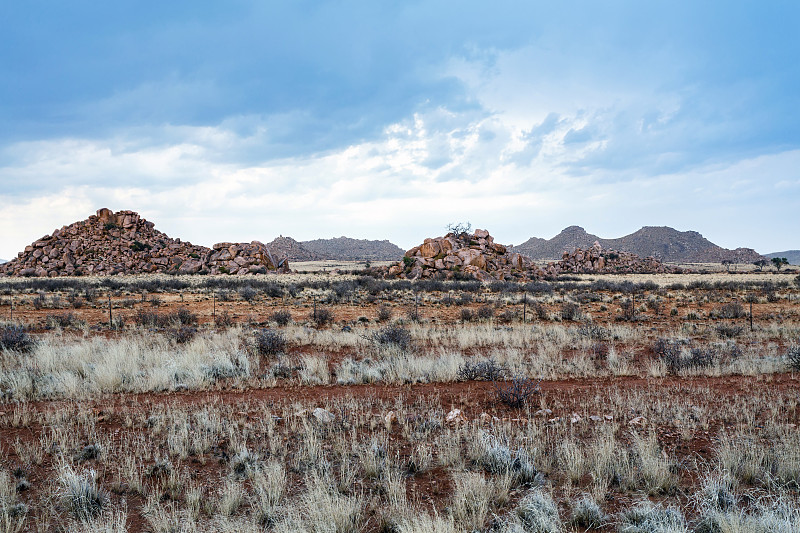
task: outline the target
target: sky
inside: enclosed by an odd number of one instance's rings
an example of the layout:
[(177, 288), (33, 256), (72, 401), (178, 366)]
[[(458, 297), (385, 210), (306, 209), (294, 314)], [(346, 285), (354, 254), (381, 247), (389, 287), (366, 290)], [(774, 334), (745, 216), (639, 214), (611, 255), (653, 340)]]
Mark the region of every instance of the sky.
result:
[(792, 1), (437, 1), (140, 1), (33, 1), (0, 3), (0, 258), (10, 259), (32, 241), (64, 225), (84, 219), (102, 207), (135, 210), (170, 236), (208, 246), (221, 241), (269, 241), (280, 234), (302, 240), (343, 236), (389, 240), (406, 249), (445, 232), (448, 223), (465, 222), (489, 230), (498, 242), (517, 245), (532, 236), (549, 238), (572, 224), (605, 238), (620, 237), (648, 225), (698, 231), (721, 247), (751, 247), (762, 253), (800, 248), (800, 39), (797, 35), (800, 4)]

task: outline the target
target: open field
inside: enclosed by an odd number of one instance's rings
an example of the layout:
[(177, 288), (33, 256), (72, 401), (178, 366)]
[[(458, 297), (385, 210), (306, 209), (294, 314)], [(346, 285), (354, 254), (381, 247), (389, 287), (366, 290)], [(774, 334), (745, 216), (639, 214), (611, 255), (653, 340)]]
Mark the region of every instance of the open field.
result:
[(0, 396), (0, 531), (177, 531), (442, 532), (461, 531), (800, 532), (800, 282), (796, 273), (721, 273), (650, 276), (567, 276), (551, 282), (481, 284), (473, 281), (389, 282), (356, 273), (326, 273), (249, 277), (133, 277), (0, 280)]

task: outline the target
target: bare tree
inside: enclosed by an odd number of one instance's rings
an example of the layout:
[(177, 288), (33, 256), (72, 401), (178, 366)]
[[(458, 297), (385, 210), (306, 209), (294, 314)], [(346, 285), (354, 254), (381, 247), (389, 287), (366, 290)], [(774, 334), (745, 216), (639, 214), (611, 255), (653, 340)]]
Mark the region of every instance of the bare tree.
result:
[(468, 234), (471, 230), (471, 223), (467, 222), (465, 223), (459, 222), (457, 223), (450, 223), (445, 227), (449, 233), (453, 233), (457, 238), (464, 234)]

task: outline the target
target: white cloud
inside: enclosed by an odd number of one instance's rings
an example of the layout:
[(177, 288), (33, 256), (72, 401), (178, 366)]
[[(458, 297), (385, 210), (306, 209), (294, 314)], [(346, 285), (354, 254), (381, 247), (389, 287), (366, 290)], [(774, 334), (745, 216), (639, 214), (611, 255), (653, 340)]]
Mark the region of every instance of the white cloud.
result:
[[(137, 210), (168, 234), (206, 246), (222, 240), (269, 240), (281, 233), (301, 240), (346, 235), (363, 238), (388, 239), (409, 248), (425, 237), (443, 233), (446, 223), (467, 220), (496, 234), (498, 241), (517, 244), (531, 236), (550, 237), (567, 225), (578, 224), (601, 236), (616, 237), (645, 225), (667, 225), (704, 232), (712, 240), (726, 246), (759, 246), (765, 250), (791, 247), (795, 234), (788, 230), (774, 230), (774, 211), (798, 211), (800, 151), (792, 151), (652, 176), (641, 173), (623, 181), (575, 173), (569, 164), (597, 148), (593, 142), (564, 143), (566, 132), (594, 127), (586, 114), (552, 116), (531, 140), (538, 122), (523, 126), (503, 114), (457, 113), (441, 108), (419, 113), (386, 128), (381, 137), (340, 150), (302, 158), (268, 159), (253, 165), (232, 164), (220, 148), (237, 144), (239, 136), (227, 128), (168, 128), (162, 136), (175, 138), (175, 142), (158, 146), (138, 138), (107, 141), (72, 139), (22, 144), (8, 150), (18, 154), (13, 163), (0, 168), (0, 182), (8, 192), (0, 196), (0, 257), (12, 256), (31, 241), (61, 225), (83, 219), (100, 207)], [(527, 153), (531, 143), (538, 143), (540, 150)]]

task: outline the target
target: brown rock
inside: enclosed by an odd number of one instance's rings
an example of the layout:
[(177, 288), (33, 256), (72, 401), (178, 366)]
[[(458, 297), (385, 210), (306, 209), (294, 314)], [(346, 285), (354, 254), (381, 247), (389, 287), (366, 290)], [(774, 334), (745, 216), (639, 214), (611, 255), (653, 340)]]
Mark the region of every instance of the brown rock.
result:
[(433, 258), (441, 252), (441, 247), (438, 241), (430, 240), (432, 241), (424, 243), (420, 246), (419, 251), (420, 255), (424, 258)]

